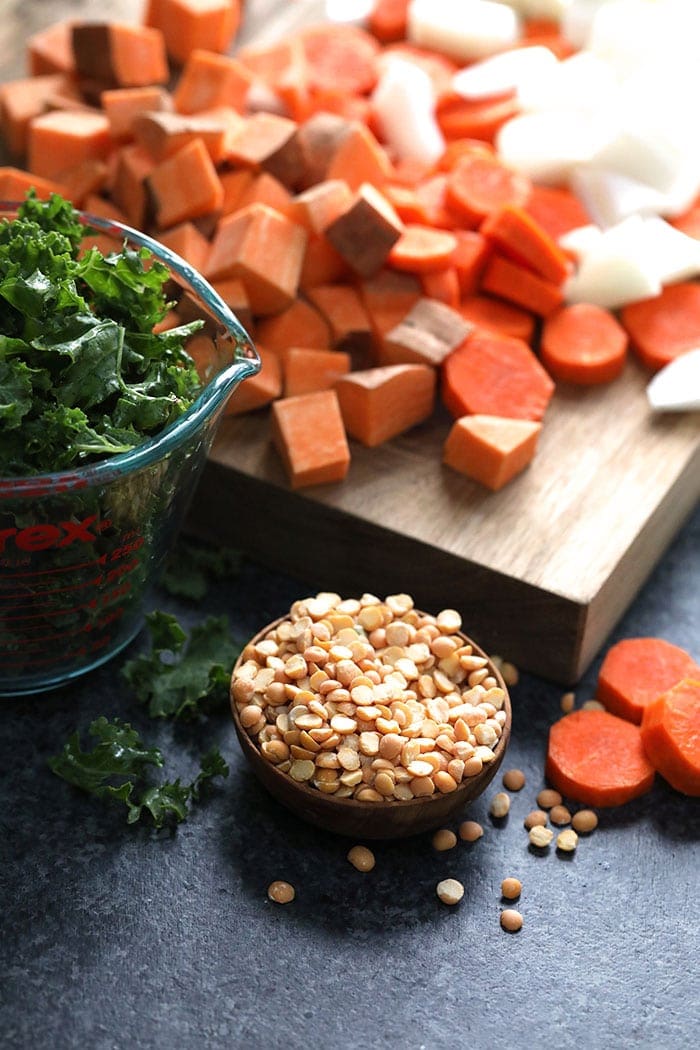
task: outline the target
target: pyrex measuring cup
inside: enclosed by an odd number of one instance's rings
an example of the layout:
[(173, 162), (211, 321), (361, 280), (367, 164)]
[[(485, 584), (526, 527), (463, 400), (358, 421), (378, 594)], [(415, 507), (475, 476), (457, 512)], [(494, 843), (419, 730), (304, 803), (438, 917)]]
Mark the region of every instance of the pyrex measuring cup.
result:
[[(126, 240), (131, 246), (147, 248), (170, 269), (174, 288), (185, 295), (188, 317), (202, 315), (212, 351), (205, 376), (206, 384), (195, 403), (169, 427), (131, 451), (77, 469), (21, 478), (0, 478), (0, 697), (37, 692), (65, 683), (107, 661), (130, 641), (139, 630), (150, 591), (183, 520), (227, 400), (240, 381), (260, 370), (260, 360), (246, 332), (214, 289), (183, 260), (147, 236), (113, 222), (85, 215), (81, 219), (120, 246)], [(0, 216), (13, 217), (17, 205), (0, 204)]]

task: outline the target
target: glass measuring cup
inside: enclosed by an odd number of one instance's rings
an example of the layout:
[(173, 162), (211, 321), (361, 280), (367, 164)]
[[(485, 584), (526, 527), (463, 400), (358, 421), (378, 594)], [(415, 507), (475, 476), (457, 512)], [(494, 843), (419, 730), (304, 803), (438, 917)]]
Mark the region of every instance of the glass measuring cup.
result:
[[(111, 221), (83, 214), (80, 221), (97, 231), (102, 250), (121, 247), (125, 240), (132, 247), (146, 247), (171, 270), (172, 284), (187, 320), (201, 315), (210, 353), (198, 370), (206, 384), (192, 406), (161, 433), (129, 451), (80, 468), (27, 477), (0, 477), (0, 696), (14, 696), (42, 691), (65, 683), (109, 660), (132, 640), (142, 625), (144, 610), (164, 560), (183, 521), (227, 401), (240, 381), (260, 370), (260, 359), (247, 333), (215, 290), (186, 262), (150, 237)], [(0, 217), (13, 218), (17, 204), (1, 203)]]

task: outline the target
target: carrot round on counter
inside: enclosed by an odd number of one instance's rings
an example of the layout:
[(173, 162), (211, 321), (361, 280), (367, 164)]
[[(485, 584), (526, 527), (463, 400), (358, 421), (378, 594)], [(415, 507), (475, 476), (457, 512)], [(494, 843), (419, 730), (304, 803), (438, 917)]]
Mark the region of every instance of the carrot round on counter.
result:
[(366, 94), (375, 86), (378, 74), (377, 64), (380, 48), (378, 41), (370, 34), (361, 28), (347, 24), (320, 23), (300, 32), (300, 37), (308, 64), (309, 85), (315, 89), (336, 91), (342, 94)]
[(452, 255), (457, 247), (457, 238), (450, 232), (415, 223), (410, 223), (404, 226), (399, 238), (392, 247), (387, 258), (387, 263), (397, 269), (421, 274), (442, 269), (450, 263)]
[(506, 336), (514, 337), (530, 343), (535, 331), (535, 319), (532, 313), (514, 305), (493, 297), (482, 295), (471, 295), (461, 300), (459, 311), (463, 317), (477, 327)]
[(523, 340), (476, 330), (446, 358), (442, 367), (442, 396), (447, 409), (457, 418), (465, 415), (478, 414), (541, 421), (554, 390), (553, 382), (528, 345)]
[(640, 728), (606, 711), (594, 709), (581, 709), (564, 716), (550, 727), (545, 772), (549, 781), (562, 795), (590, 806), (601, 807), (621, 805), (649, 791), (653, 783), (655, 770), (645, 751)]
[(621, 321), (630, 338), (632, 346), (644, 365), (656, 372), (683, 353), (700, 345), (700, 284), (690, 281), (667, 285), (658, 296), (626, 305), (621, 311)]
[(562, 307), (546, 318), (543, 326), (540, 347), (541, 358), (546, 368), (555, 379), (585, 385), (590, 385), (610, 382), (621, 374), (625, 364), (628, 339), (625, 331), (609, 311), (594, 304), (580, 303)]
[(696, 678), (685, 678), (646, 707), (641, 726), (642, 741), (647, 755), (656, 769), (673, 788), (687, 795), (700, 797), (700, 671)]
[(543, 278), (556, 284), (563, 282), (569, 274), (570, 266), (567, 256), (557, 243), (524, 208), (509, 204), (488, 215), (480, 228), (480, 232), (494, 243), (503, 254), (528, 267)]
[(688, 677), (700, 678), (700, 668), (686, 650), (663, 639), (654, 637), (625, 638), (609, 648), (600, 667), (596, 691), (596, 696), (610, 712), (637, 724), (641, 723), (645, 709), (659, 696), (671, 689), (682, 679)]
[(547, 317), (564, 302), (564, 294), (561, 285), (544, 279), (525, 267), (513, 262), (501, 255), (494, 254), (487, 263), (481, 282), (481, 289), (494, 295), (498, 296), (539, 316)]

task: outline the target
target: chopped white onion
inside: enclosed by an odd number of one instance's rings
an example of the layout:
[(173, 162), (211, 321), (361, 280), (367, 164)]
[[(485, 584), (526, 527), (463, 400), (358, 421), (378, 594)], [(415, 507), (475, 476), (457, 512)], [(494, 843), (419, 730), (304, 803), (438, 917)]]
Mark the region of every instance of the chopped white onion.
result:
[(652, 379), (647, 387), (647, 397), (652, 408), (656, 411), (684, 411), (700, 409), (700, 347), (686, 352), (660, 370)]
[(514, 90), (520, 93), (534, 80), (538, 82), (550, 68), (557, 65), (557, 60), (550, 49), (542, 46), (533, 46), (514, 49), (482, 60), (457, 72), (453, 77), (452, 86), (455, 92), (468, 99), (480, 99)]
[(552, 110), (547, 112), (524, 114), (508, 121), (500, 128), (496, 138), (496, 145), (500, 158), (508, 165), (522, 171), (536, 181), (551, 184), (561, 184), (567, 182), (574, 168), (591, 158), (612, 132), (604, 118), (599, 115)]
[(434, 89), (429, 75), (414, 63), (393, 57), (387, 64), (372, 96), (372, 108), (383, 137), (394, 157), (400, 160), (412, 160), (430, 165), (437, 161), (445, 150), (445, 141), (434, 115)]
[(412, 0), (408, 8), (407, 23), (407, 36), (412, 43), (428, 48), (433, 48), (463, 62), (484, 58), (516, 45), (519, 39), (520, 23), (517, 15), (511, 7), (491, 0)]

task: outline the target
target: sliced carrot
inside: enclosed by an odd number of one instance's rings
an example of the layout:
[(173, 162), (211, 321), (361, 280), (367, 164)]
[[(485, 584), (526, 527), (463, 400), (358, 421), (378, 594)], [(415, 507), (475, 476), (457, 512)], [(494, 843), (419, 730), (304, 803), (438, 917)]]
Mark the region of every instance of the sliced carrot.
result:
[(450, 209), (447, 202), (447, 176), (443, 173), (438, 173), (419, 182), (415, 187), (415, 217), (413, 221), (427, 224), (437, 228), (452, 230), (460, 220)]
[(104, 160), (113, 146), (107, 117), (102, 113), (72, 110), (55, 110), (36, 117), (29, 123), (27, 143), (28, 166), (33, 173), (49, 179), (60, 179), (61, 173), (87, 160)]
[(401, 41), (406, 37), (407, 27), (408, 11), (410, 0), (375, 0), (368, 16), (368, 26), (371, 33), (383, 44)]
[(494, 295), (498, 296), (539, 316), (546, 317), (563, 303), (564, 295), (561, 285), (545, 280), (526, 268), (514, 263), (500, 255), (494, 253), (487, 262), (481, 281), (481, 289)]
[(79, 22), (72, 25), (72, 45), (77, 75), (101, 83), (105, 87), (132, 87), (165, 84), (168, 80), (169, 72), (163, 36), (159, 30), (146, 26), (115, 22)]
[(27, 145), (27, 134), (30, 121), (45, 111), (47, 101), (53, 94), (61, 91), (71, 83), (64, 74), (48, 74), (9, 81), (0, 86), (0, 127), (4, 141), (12, 154), (19, 157), (25, 153)]
[(295, 299), (288, 307), (273, 316), (260, 319), (257, 328), (257, 338), (267, 349), (278, 352), (284, 352), (288, 347), (301, 346), (316, 349), (327, 350), (330, 346), (330, 335), (328, 323), (315, 307), (302, 299)]
[(285, 353), (283, 361), (284, 385), (284, 396), (289, 397), (333, 388), (340, 377), (349, 373), (351, 363), (349, 354), (340, 351), (314, 349), (302, 347), (292, 347)]
[(642, 741), (647, 755), (654, 767), (674, 789), (687, 795), (695, 797), (700, 796), (700, 673), (692, 678), (685, 678), (645, 707), (641, 728)]
[(29, 72), (31, 76), (38, 76), (47, 74), (62, 73), (71, 75), (75, 73), (75, 64), (72, 45), (72, 20), (64, 20), (52, 24), (30, 36), (27, 40), (27, 53)]
[(325, 390), (274, 401), (272, 405), (272, 439), (284, 463), (292, 489), (343, 480), (349, 470), (350, 454), (337, 396), (335, 390)]
[(372, 90), (377, 80), (377, 60), (380, 49), (378, 42), (365, 30), (348, 24), (320, 23), (300, 32), (300, 37), (308, 63), (310, 84), (312, 88), (333, 90), (346, 95), (365, 94)]
[(642, 721), (644, 709), (660, 695), (666, 692), (684, 678), (700, 677), (700, 669), (687, 651), (663, 639), (654, 637), (626, 638), (609, 648), (600, 668), (595, 696), (614, 714), (638, 724)]
[(358, 190), (363, 184), (368, 183), (380, 189), (391, 176), (392, 168), (385, 150), (376, 137), (364, 124), (354, 121), (347, 132), (342, 138), (329, 161), (325, 175), (329, 179), (343, 179), (352, 190)]
[(606, 711), (591, 709), (581, 709), (564, 716), (550, 727), (545, 770), (547, 778), (555, 789), (568, 798), (594, 807), (605, 807), (621, 805), (649, 791), (653, 784), (655, 770), (644, 751), (640, 728)]
[(244, 111), (248, 94), (253, 77), (250, 71), (240, 62), (233, 58), (202, 49), (195, 49), (189, 56), (183, 69), (173, 96), (176, 109), (182, 113), (195, 113), (221, 106), (230, 106), (240, 112)]
[(309, 90), (308, 103), (308, 109), (309, 115), (317, 114), (322, 112), (336, 115), (351, 122), (363, 124), (370, 128), (372, 111), (370, 98), (366, 96), (350, 94), (336, 88), (327, 87), (322, 89), (317, 87)]
[(159, 234), (159, 241), (180, 256), (194, 268), (200, 272), (204, 269), (209, 252), (209, 241), (197, 228), (192, 222), (185, 222)]
[(533, 184), (529, 194), (522, 206), (543, 229), (556, 240), (572, 229), (591, 224), (591, 219), (583, 204), (570, 189), (563, 187), (555, 187)]
[(226, 217), (219, 223), (211, 248), (205, 273), (210, 278), (239, 277), (244, 283), (254, 314), (272, 315), (290, 306), (296, 296), (307, 236), (305, 230), (265, 204), (253, 204)]
[(326, 238), (354, 272), (363, 277), (375, 275), (385, 262), (393, 245), (401, 235), (403, 225), (386, 198), (369, 183), (364, 183), (353, 197), (347, 209), (325, 228)]
[(508, 204), (522, 205), (529, 195), (531, 183), (528, 177), (507, 167), (496, 158), (472, 155), (464, 157), (457, 162), (447, 176), (446, 189), (446, 202), (468, 225), (477, 226), (491, 213)]
[(423, 225), (409, 224), (404, 226), (399, 238), (392, 247), (387, 258), (387, 264), (397, 269), (417, 273), (424, 273), (444, 268), (451, 261), (451, 257), (457, 246), (457, 240), (451, 233)]
[(675, 284), (667, 285), (658, 296), (627, 305), (620, 312), (621, 321), (630, 338), (632, 347), (644, 365), (655, 372), (683, 353), (700, 345), (700, 284), (692, 282), (682, 282)]
[(531, 342), (535, 328), (535, 319), (532, 313), (498, 299), (482, 295), (472, 295), (462, 300), (458, 308), (463, 317), (477, 328), (523, 340), (527, 343)]
[(379, 363), (383, 365), (410, 363), (426, 364), (437, 367), (458, 347), (462, 345), (472, 329), (456, 311), (445, 304), (428, 298), (421, 298), (404, 318), (383, 337), (378, 357)]
[(448, 266), (441, 269), (428, 272), (421, 274), (421, 283), (424, 294), (428, 297), (442, 302), (455, 309), (459, 306), (461, 293), (458, 272), (454, 266)]
[(268, 405), (282, 394), (282, 365), (277, 354), (257, 344), (257, 348), (261, 363), (260, 371), (256, 374), (248, 377), (235, 389), (233, 394), (227, 402), (224, 414), (228, 416), (234, 416), (253, 411)]
[(546, 368), (555, 379), (586, 385), (590, 385), (610, 382), (620, 375), (625, 365), (628, 339), (626, 333), (610, 311), (593, 304), (579, 303), (562, 307), (546, 318), (542, 330), (540, 345), (541, 358)]
[(132, 127), (135, 119), (145, 113), (168, 112), (172, 107), (172, 100), (170, 94), (160, 86), (147, 86), (143, 87), (110, 89), (103, 91), (100, 97), (100, 104), (109, 121), (111, 135), (114, 141), (124, 141), (133, 138)]
[(445, 405), (455, 418), (470, 414), (481, 414), (540, 421), (543, 416), (554, 390), (554, 384), (528, 345), (521, 340), (476, 330), (456, 349), (445, 360), (442, 371), (442, 395)]
[(434, 368), (421, 364), (401, 364), (356, 371), (338, 380), (336, 390), (346, 430), (353, 437), (365, 446), (374, 447), (387, 441), (424, 421), (431, 415), (434, 405), (436, 374)]
[(560, 61), (570, 57), (575, 53), (575, 48), (571, 42), (561, 30), (559, 23), (554, 20), (542, 19), (528, 19), (523, 22), (521, 30), (523, 44), (531, 47), (536, 46), (547, 47)]
[(540, 423), (528, 420), (483, 415), (463, 416), (455, 421), (446, 440), (443, 451), (443, 462), (455, 470), (479, 482), (493, 491), (497, 491), (528, 466), (534, 456), (541, 427)]
[(155, 201), (156, 222), (159, 228), (163, 229), (181, 222), (213, 213), (221, 208), (223, 201), (223, 191), (215, 168), (204, 144), (201, 139), (196, 138), (161, 163), (155, 166), (148, 177), (148, 185)]
[(552, 237), (521, 207), (508, 204), (487, 216), (480, 228), (480, 232), (498, 247), (500, 252), (517, 262), (528, 267), (541, 277), (556, 284), (562, 283), (569, 274), (570, 268), (567, 256)]
[(233, 165), (267, 171), (288, 187), (295, 187), (300, 181), (303, 171), (303, 158), (297, 136), (297, 126), (295, 121), (274, 113), (260, 112), (247, 117), (229, 136), (226, 160)]
[(458, 279), (461, 296), (466, 297), (476, 294), (490, 251), (489, 243), (483, 235), (477, 231), (457, 229), (453, 231), (457, 242), (455, 250), (451, 258), (451, 264), (455, 269)]
[(183, 64), (194, 49), (198, 48), (221, 53), (227, 51), (239, 28), (241, 17), (241, 0), (208, 0), (204, 4), (199, 0), (149, 0), (143, 18), (144, 24), (162, 31), (168, 55), (177, 63)]
[(505, 97), (473, 100), (448, 92), (439, 99), (436, 110), (437, 123), (446, 139), (478, 139), (492, 144), (499, 129), (521, 111), (515, 94)]
[(435, 166), (437, 171), (449, 172), (462, 157), (478, 156), (490, 158), (495, 157), (495, 150), (491, 144), (479, 139), (465, 138), (457, 138), (449, 141)]

